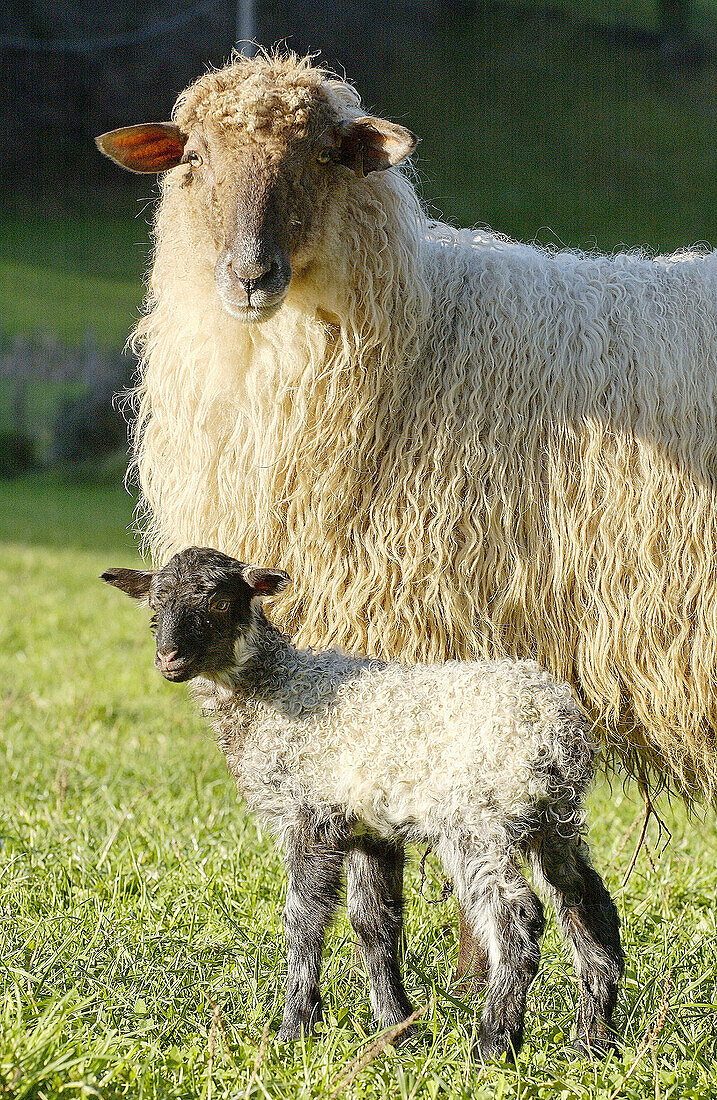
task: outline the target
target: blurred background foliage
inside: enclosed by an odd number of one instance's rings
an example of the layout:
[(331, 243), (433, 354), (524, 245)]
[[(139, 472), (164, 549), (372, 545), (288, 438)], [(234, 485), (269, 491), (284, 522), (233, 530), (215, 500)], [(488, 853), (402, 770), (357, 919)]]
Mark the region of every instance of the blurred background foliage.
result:
[[(328, 14), (323, 0), (256, 0), (255, 38), (266, 46), (282, 41), (300, 53), (317, 50), (321, 62), (346, 73), (357, 85), (368, 108), (411, 126), (423, 139), (415, 159), (420, 187), (430, 212), (460, 225), (487, 225), (515, 237), (558, 247), (671, 249), (700, 242), (714, 245), (717, 168), (717, 0), (392, 0), (337, 0)], [(138, 311), (149, 252), (149, 224), (157, 187), (153, 179), (122, 174), (95, 152), (93, 135), (119, 125), (168, 117), (176, 94), (207, 66), (225, 61), (237, 37), (238, 9), (230, 0), (188, 0), (176, 7), (162, 0), (92, 4), (87, 0), (10, 0), (0, 27), (1, 198), (0, 227), (0, 474), (16, 471), (26, 462), (73, 464), (117, 447), (108, 395), (131, 382), (132, 362), (120, 352)]]

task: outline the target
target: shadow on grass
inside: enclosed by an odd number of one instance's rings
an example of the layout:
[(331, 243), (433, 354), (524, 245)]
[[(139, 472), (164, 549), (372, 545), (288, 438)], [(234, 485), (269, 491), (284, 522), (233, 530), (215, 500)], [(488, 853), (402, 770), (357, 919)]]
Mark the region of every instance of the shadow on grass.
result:
[(122, 485), (68, 484), (50, 475), (33, 475), (12, 480), (0, 480), (0, 543), (68, 550), (121, 554), (129, 558), (138, 556), (138, 542), (131, 530), (135, 500)]

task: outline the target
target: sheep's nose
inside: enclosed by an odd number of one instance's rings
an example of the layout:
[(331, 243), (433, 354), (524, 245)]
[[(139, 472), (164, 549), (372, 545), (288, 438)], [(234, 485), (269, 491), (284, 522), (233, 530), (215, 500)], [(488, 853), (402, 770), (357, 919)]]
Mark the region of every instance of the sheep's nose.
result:
[(262, 290), (267, 284), (271, 282), (278, 271), (279, 265), (277, 261), (272, 258), (260, 263), (240, 263), (234, 259), (231, 264), (232, 270), (238, 281), (242, 286), (248, 298), (251, 298), (252, 293), (257, 290)]
[(235, 258), (230, 263), (232, 270), (241, 283), (245, 284), (252, 282), (257, 282), (275, 266), (273, 259), (267, 259), (263, 261), (254, 263), (246, 262), (242, 262)]
[(178, 654), (176, 649), (168, 653), (163, 653), (158, 650), (157, 653), (157, 659), (159, 664), (162, 669), (167, 669), (171, 664)]

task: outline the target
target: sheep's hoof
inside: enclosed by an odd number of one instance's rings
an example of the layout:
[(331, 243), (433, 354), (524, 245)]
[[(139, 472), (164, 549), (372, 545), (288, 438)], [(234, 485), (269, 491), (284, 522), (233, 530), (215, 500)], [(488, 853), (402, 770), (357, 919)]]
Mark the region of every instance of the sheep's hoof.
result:
[(456, 996), (471, 1001), (476, 1000), (485, 989), (487, 982), (487, 977), (484, 971), (473, 971), (465, 972), (456, 970), (451, 987), (451, 992)]

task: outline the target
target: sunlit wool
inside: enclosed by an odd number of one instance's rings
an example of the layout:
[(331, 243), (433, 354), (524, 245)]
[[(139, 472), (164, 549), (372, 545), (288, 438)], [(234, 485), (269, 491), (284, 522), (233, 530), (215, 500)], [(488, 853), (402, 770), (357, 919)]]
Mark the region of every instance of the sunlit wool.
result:
[[(636, 772), (673, 782), (685, 795), (717, 793), (717, 506), (717, 257), (694, 252), (653, 259), (640, 253), (603, 257), (516, 244), (487, 232), (460, 231), (428, 221), (406, 172), (393, 169), (361, 178), (347, 171), (338, 182), (312, 262), (294, 276), (285, 305), (263, 325), (245, 325), (223, 312), (212, 277), (218, 250), (176, 172), (166, 173), (156, 224), (156, 249), (145, 313), (134, 336), (143, 356), (137, 399), (136, 457), (146, 512), (146, 538), (158, 561), (190, 543), (212, 544), (239, 558), (280, 562), (296, 581), (277, 603), (277, 615), (302, 644), (332, 643), (382, 657), (429, 661), (484, 655), (532, 657), (574, 685), (593, 717), (602, 719), (605, 741)], [(234, 84), (243, 115), (265, 115), (269, 86), (277, 113), (302, 109), (305, 88), (320, 88), (340, 119), (361, 114), (355, 90), (296, 58), (241, 60), (184, 93), (176, 115), (212, 107), (211, 90)], [(275, 141), (280, 123), (255, 127)]]

